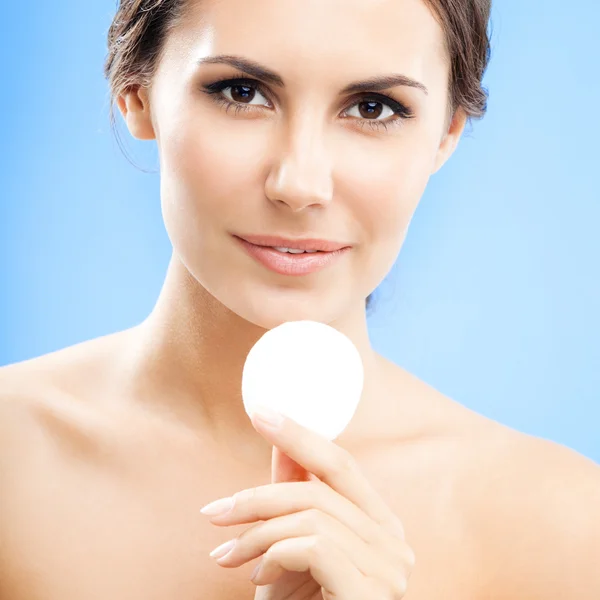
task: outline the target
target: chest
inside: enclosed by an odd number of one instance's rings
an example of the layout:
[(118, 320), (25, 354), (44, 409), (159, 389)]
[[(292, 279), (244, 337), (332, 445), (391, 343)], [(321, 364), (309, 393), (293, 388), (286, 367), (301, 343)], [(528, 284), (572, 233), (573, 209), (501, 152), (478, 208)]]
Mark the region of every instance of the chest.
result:
[[(249, 525), (224, 528), (213, 525), (198, 510), (206, 503), (254, 486), (268, 484), (268, 473), (231, 472), (231, 465), (208, 453), (190, 456), (157, 452), (150, 469), (146, 458), (128, 456), (126, 460), (87, 463), (69, 459), (25, 462), (19, 478), (13, 481), (3, 507), (6, 528), (1, 553), (6, 570), (0, 582), (0, 596), (18, 600), (63, 600), (67, 598), (129, 600), (252, 600), (256, 588), (249, 580), (256, 560), (236, 569), (223, 569), (208, 556), (212, 549), (242, 533)], [(368, 479), (404, 522), (407, 540), (418, 558), (405, 597), (409, 600), (474, 598), (477, 576), (468, 527), (456, 508), (454, 487), (430, 466), (417, 474), (403, 460), (364, 455), (356, 457)]]

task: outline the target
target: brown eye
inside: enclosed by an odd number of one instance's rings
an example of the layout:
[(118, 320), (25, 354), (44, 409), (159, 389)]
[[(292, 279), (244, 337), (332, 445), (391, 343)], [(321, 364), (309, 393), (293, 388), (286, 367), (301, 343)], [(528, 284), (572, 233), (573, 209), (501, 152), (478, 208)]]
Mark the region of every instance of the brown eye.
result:
[(228, 84), (230, 85), (225, 85), (220, 88), (219, 91), (225, 99), (233, 103), (257, 106), (269, 106), (269, 102), (264, 96), (258, 88), (252, 85), (248, 85), (243, 83)]
[(356, 103), (352, 108), (357, 107), (358, 115), (353, 114), (349, 116), (371, 120), (379, 119), (384, 112), (386, 107), (390, 113), (383, 116), (385, 117), (394, 116), (394, 111), (383, 103), (379, 101), (369, 100)]
[(230, 86), (231, 96), (234, 101), (242, 103), (251, 102), (254, 97), (256, 93), (256, 89), (249, 86), (241, 85)]
[(359, 112), (363, 118), (378, 118), (383, 111), (383, 105), (379, 102), (361, 102), (359, 105)]

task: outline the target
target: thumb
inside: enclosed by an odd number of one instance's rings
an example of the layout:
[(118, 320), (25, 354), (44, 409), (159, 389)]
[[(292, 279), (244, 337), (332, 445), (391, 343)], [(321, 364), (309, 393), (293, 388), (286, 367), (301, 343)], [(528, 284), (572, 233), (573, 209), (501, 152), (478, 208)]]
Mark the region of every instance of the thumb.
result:
[(274, 446), (273, 448), (271, 474), (272, 483), (311, 481), (310, 473), (278, 448)]

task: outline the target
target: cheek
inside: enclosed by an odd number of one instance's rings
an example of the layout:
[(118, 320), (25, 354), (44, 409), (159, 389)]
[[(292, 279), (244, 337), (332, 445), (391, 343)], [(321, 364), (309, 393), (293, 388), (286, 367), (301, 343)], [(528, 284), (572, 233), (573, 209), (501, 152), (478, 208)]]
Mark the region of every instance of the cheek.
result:
[(368, 154), (363, 153), (362, 158), (353, 162), (347, 167), (345, 188), (352, 195), (355, 211), (363, 229), (370, 238), (368, 243), (390, 245), (399, 250), (405, 228), (407, 227), (425, 189), (431, 173), (433, 156), (430, 144), (423, 140), (417, 142), (408, 138), (401, 140), (396, 140), (389, 152), (383, 151), (371, 155), (371, 160), (367, 159)]
[(256, 135), (256, 128), (239, 120), (204, 115), (181, 111), (179, 117), (161, 130), (160, 150), (161, 160), (161, 190), (164, 222), (172, 242), (182, 256), (196, 264), (201, 256), (208, 256), (221, 245), (226, 231), (239, 231), (241, 227), (256, 221), (257, 204), (256, 199), (266, 176), (261, 161), (266, 149), (266, 136)]
[(256, 180), (261, 150), (257, 145), (261, 140), (255, 135), (251, 136), (249, 127), (245, 136), (244, 127), (237, 123), (235, 129), (221, 122), (216, 123), (204, 118), (189, 116), (177, 121), (169, 131), (162, 131), (163, 141), (161, 145), (161, 175), (171, 180), (177, 188), (176, 202), (188, 200), (208, 211), (218, 208), (221, 214), (231, 205), (232, 210), (240, 207), (240, 190), (252, 191), (251, 184)]

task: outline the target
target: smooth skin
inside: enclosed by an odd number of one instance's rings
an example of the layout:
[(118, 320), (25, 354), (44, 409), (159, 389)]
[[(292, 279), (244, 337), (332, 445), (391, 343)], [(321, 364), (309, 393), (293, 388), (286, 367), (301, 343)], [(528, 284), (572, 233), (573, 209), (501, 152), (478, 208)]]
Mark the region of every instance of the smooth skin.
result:
[(272, 600), (290, 598), (311, 600), (322, 596), (324, 600), (339, 598), (358, 599), (374, 596), (383, 600), (400, 599), (406, 594), (408, 580), (415, 560), (414, 553), (407, 544), (402, 523), (362, 475), (351, 455), (337, 446), (280, 415), (263, 412), (264, 417), (253, 412), (252, 420), (258, 432), (273, 443), (275, 448), (272, 475), (272, 484), (237, 493), (230, 499), (221, 499), (205, 507), (202, 512), (211, 516), (213, 523), (221, 526), (262, 521), (247, 530), (237, 539), (220, 546), (211, 554), (221, 566), (237, 567), (252, 559), (265, 555), (250, 580), (263, 588), (256, 593), (256, 600)]
[[(171, 31), (150, 88), (134, 87), (117, 100), (131, 135), (156, 142), (160, 156), (162, 209), (173, 252), (163, 288), (151, 315), (135, 327), (0, 369), (0, 598), (14, 600), (172, 600), (285, 600), (288, 589), (296, 589), (290, 600), (320, 600), (318, 593), (344, 600), (403, 597), (412, 600), (600, 598), (600, 470), (594, 462), (558, 444), (521, 434), (472, 412), (376, 353), (370, 343), (363, 301), (393, 266), (428, 180), (452, 155), (465, 128), (465, 115), (459, 110), (448, 116), (447, 82), (449, 66), (439, 25), (422, 0), (205, 0), (191, 3), (182, 21)], [(365, 389), (355, 418), (337, 440), (323, 444), (289, 422), (273, 435), (247, 418), (240, 396), (242, 367), (249, 349), (266, 330), (287, 320), (311, 319), (331, 324), (353, 340), (365, 365)], [(269, 272), (241, 250), (231, 235), (264, 234), (332, 239), (353, 246), (342, 259), (322, 272), (293, 278)], [(282, 81), (258, 79), (211, 94), (217, 80), (249, 77), (230, 65), (206, 61), (216, 55), (241, 56), (276, 71)], [(427, 88), (401, 85), (376, 93), (342, 93), (348, 83), (399, 73)], [(235, 495), (234, 524), (226, 525), (199, 513), (203, 505)], [(232, 563), (219, 565), (208, 553), (231, 539), (241, 540)], [(250, 579), (261, 550), (267, 561), (256, 586)], [(413, 114), (393, 123), (395, 101)]]

